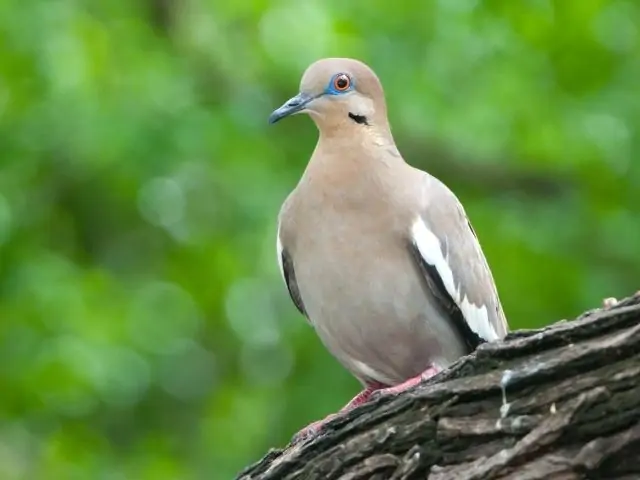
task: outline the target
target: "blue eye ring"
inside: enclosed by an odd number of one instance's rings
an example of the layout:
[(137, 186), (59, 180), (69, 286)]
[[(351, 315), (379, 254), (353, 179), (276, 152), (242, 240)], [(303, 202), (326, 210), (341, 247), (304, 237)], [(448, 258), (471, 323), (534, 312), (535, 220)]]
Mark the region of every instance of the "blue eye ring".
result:
[(348, 74), (344, 73), (339, 73), (334, 75), (331, 81), (328, 89), (330, 93), (337, 94), (344, 93), (348, 91), (352, 88), (352, 79)]

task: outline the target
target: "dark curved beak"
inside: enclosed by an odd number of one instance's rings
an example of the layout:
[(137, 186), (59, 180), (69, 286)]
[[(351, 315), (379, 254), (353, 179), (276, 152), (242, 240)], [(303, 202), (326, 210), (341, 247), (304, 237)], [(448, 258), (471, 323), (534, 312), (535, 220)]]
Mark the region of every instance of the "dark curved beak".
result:
[(283, 118), (303, 110), (308, 103), (316, 98), (304, 93), (300, 93), (290, 99), (280, 107), (272, 112), (268, 120), (271, 125), (275, 123)]

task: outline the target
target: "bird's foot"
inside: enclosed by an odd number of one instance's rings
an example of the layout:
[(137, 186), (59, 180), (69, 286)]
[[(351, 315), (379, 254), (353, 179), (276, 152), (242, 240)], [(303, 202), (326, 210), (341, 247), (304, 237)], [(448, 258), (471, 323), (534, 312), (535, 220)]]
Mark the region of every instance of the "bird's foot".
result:
[(293, 437), (291, 441), (292, 444), (297, 444), (301, 442), (312, 438), (317, 436), (321, 431), (325, 424), (337, 416), (339, 414), (330, 414), (324, 418), (311, 423), (296, 433)]
[(379, 398), (379, 396), (391, 395), (395, 395), (413, 387), (425, 380), (440, 372), (440, 369), (432, 366), (419, 375), (397, 385), (389, 387), (381, 384), (371, 384), (357, 395), (350, 401), (337, 413), (331, 414), (321, 420), (313, 422), (295, 434), (292, 439), (292, 443), (295, 444), (310, 439), (319, 435), (326, 424), (340, 414), (348, 411), (364, 403), (373, 398)]
[(323, 419), (311, 423), (294, 435), (292, 441), (295, 444), (316, 436), (320, 433), (325, 424), (340, 414), (348, 411), (364, 403), (369, 400), (374, 392), (379, 387), (375, 385), (366, 388), (357, 395), (350, 401), (337, 413), (329, 415)]
[(411, 378), (400, 384), (385, 388), (375, 390), (371, 395), (371, 397), (376, 398), (389, 395), (396, 395), (418, 385), (441, 371), (438, 367), (432, 366), (427, 369), (418, 376)]

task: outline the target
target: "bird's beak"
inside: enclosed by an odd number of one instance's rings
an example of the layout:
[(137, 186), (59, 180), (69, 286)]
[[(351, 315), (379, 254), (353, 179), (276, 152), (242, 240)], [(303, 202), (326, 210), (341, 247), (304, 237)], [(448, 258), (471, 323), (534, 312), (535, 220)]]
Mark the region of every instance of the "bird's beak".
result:
[(290, 99), (280, 107), (272, 112), (268, 120), (270, 124), (272, 124), (287, 116), (297, 113), (305, 109), (306, 105), (316, 98), (315, 97), (305, 93), (300, 93)]

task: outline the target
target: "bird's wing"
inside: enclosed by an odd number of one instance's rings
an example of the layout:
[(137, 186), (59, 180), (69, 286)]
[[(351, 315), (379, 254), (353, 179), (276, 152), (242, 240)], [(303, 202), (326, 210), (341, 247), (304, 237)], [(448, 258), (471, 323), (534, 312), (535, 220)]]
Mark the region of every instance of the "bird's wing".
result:
[(493, 277), (474, 231), (462, 206), (453, 193), (443, 183), (425, 173), (420, 186), (420, 204), (410, 229), (410, 248), (423, 274), (429, 289), (445, 310), (471, 352), (481, 343), (502, 338), (508, 333), (508, 325), (499, 298)]
[(278, 224), (276, 248), (277, 252), (277, 259), (281, 274), (292, 300), (297, 309), (309, 320), (297, 285), (293, 262), (288, 252), (282, 245), (280, 234), (280, 220)]

